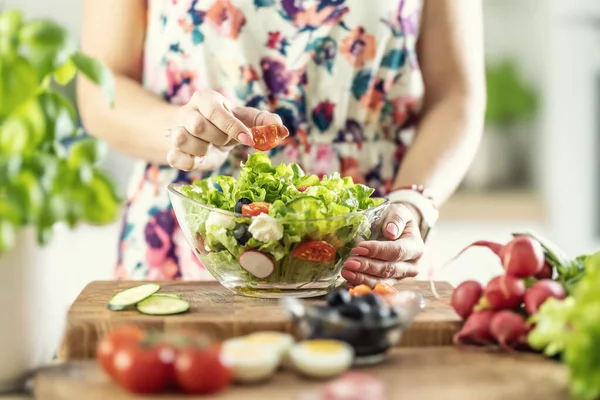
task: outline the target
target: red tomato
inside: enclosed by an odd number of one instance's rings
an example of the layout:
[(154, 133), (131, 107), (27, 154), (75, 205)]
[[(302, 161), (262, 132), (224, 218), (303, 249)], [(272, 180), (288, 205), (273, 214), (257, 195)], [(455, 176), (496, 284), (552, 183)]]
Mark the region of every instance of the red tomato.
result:
[(96, 350), (96, 356), (101, 366), (106, 373), (113, 378), (115, 377), (113, 366), (113, 357), (117, 350), (126, 345), (134, 343), (138, 343), (146, 337), (146, 334), (144, 330), (138, 326), (127, 325), (115, 329), (106, 335), (104, 337), (98, 344)]
[(216, 393), (229, 385), (232, 379), (232, 373), (229, 367), (223, 363), (221, 353), (221, 349), (219, 345), (212, 345), (202, 349), (192, 347), (181, 350), (178, 354), (175, 363), (175, 376), (179, 388), (188, 393), (195, 394), (205, 394)]
[(334, 247), (328, 243), (323, 241), (310, 241), (303, 243), (294, 250), (292, 255), (297, 258), (317, 262), (325, 262), (330, 263), (334, 261), (335, 259), (336, 252)]
[(254, 148), (261, 151), (266, 151), (274, 148), (284, 139), (289, 136), (289, 131), (285, 126), (276, 124), (271, 125), (255, 126), (251, 130), (255, 144)]
[(113, 360), (113, 365), (115, 376), (115, 380), (125, 389), (130, 392), (142, 394), (159, 393), (168, 388), (174, 382), (174, 362), (176, 358), (176, 351), (171, 347), (166, 345), (150, 346), (138, 343), (124, 346), (115, 353)]
[(242, 214), (248, 216), (257, 216), (264, 213), (268, 215), (270, 204), (265, 202), (254, 202), (252, 203), (243, 205), (242, 208)]
[(304, 187), (299, 187), (297, 190), (300, 192), (304, 192), (310, 187), (308, 186), (302, 186)]

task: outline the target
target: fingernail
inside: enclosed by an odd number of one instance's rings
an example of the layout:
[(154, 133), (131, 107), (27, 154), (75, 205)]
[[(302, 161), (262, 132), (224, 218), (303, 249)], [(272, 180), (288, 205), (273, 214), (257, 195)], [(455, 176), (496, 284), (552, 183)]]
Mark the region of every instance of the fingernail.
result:
[(399, 232), (399, 228), (398, 227), (395, 223), (391, 222), (386, 225), (386, 229), (388, 233), (392, 235), (394, 238), (398, 236)]
[(198, 167), (198, 166), (204, 162), (205, 158), (206, 157), (195, 157), (194, 160), (194, 168)]
[(240, 133), (237, 137), (237, 140), (241, 143), (248, 146), (254, 146), (255, 144), (254, 140), (248, 134), (244, 133)]
[(362, 256), (366, 256), (369, 254), (369, 250), (367, 248), (363, 247), (356, 247), (351, 250), (352, 253), (358, 255)]
[(342, 277), (346, 279), (347, 280), (355, 280), (356, 278), (356, 274), (353, 272), (346, 270), (342, 270), (341, 273)]
[(359, 269), (361, 265), (360, 262), (359, 262), (355, 260), (349, 260), (344, 263), (344, 267), (345, 267), (351, 270), (357, 270)]

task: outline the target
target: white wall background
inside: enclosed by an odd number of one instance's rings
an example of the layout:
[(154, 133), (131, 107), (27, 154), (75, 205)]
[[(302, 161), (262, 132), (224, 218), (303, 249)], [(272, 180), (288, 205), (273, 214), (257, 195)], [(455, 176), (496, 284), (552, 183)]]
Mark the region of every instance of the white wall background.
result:
[[(570, 87), (571, 81), (565, 78), (571, 71), (574, 63), (580, 65), (578, 71), (589, 76), (592, 61), (582, 62), (577, 57), (588, 57), (593, 50), (590, 34), (584, 31), (572, 32), (570, 37), (563, 32), (570, 29), (558, 15), (579, 9), (600, 11), (600, 2), (592, 0), (566, 1), (554, 0), (485, 0), (486, 37), (487, 53), (490, 60), (511, 55), (519, 62), (526, 77), (547, 96), (542, 124), (544, 131), (539, 149), (532, 149), (532, 153), (539, 155), (539, 175), (544, 197), (551, 211), (548, 221), (506, 221), (502, 223), (483, 221), (475, 223), (459, 221), (442, 221), (436, 234), (435, 248), (431, 256), (436, 259), (446, 259), (465, 244), (477, 239), (502, 239), (516, 227), (532, 227), (550, 235), (569, 252), (589, 251), (595, 243), (590, 232), (589, 216), (594, 207), (590, 190), (585, 183), (591, 179), (590, 164), (578, 150), (589, 150), (591, 137), (590, 100), (591, 93), (582, 76), (574, 76), (580, 86)], [(64, 24), (75, 34), (79, 33), (81, 0), (0, 0), (0, 5), (22, 8), (30, 16), (43, 16), (52, 18)], [(106, 251), (96, 253), (94, 264), (100, 269), (89, 276), (108, 274), (114, 263), (114, 245), (117, 233), (117, 225), (103, 229), (102, 240), (96, 234), (96, 239)], [(112, 152), (105, 164), (121, 184), (125, 186), (130, 168), (130, 160)], [(452, 271), (453, 281), (480, 275), (481, 270), (475, 265), (486, 258), (477, 261), (465, 263)], [(565, 181), (576, 187), (572, 194), (566, 195), (570, 190)], [(578, 145), (577, 150), (567, 151), (570, 145)], [(565, 113), (573, 113), (574, 118), (565, 117)], [(558, 162), (559, 155), (565, 157), (565, 161)], [(574, 143), (572, 134), (578, 134)]]

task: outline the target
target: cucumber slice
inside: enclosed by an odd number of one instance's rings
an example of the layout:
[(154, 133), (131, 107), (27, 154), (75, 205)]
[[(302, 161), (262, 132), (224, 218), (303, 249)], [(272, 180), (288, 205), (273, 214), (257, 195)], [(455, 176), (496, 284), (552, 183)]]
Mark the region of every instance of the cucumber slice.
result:
[(156, 284), (145, 284), (139, 286), (133, 287), (120, 292), (111, 298), (107, 305), (107, 308), (115, 311), (122, 310), (130, 306), (132, 306), (149, 297), (155, 293), (160, 289), (160, 285)]
[(182, 298), (178, 295), (170, 293), (156, 293), (151, 296), (160, 296), (177, 299), (181, 299)]
[(142, 313), (150, 315), (170, 315), (183, 313), (189, 310), (189, 304), (187, 301), (167, 296), (153, 295), (137, 304), (137, 310)]

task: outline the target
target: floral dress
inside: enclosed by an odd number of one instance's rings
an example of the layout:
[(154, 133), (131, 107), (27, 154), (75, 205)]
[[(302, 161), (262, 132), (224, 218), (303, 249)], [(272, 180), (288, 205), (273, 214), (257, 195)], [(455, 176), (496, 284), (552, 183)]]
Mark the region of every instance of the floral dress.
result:
[[(374, 188), (380, 196), (390, 189), (420, 113), (423, 85), (415, 50), (420, 24), (422, 0), (148, 0), (148, 20), (145, 50), (143, 81), (145, 88), (174, 104), (185, 104), (195, 91), (207, 89), (218, 91), (237, 105), (244, 105), (272, 111), (279, 115), (291, 133), (285, 144), (270, 151), (269, 155), (274, 164), (297, 162), (309, 173), (323, 175), (337, 171)], [(119, 245), (116, 279), (212, 279), (186, 242), (174, 216), (167, 192), (167, 184), (174, 182), (187, 182), (214, 174), (236, 175), (249, 150), (238, 145), (219, 169), (211, 173), (183, 172), (168, 167), (141, 162), (136, 166), (129, 193)]]

